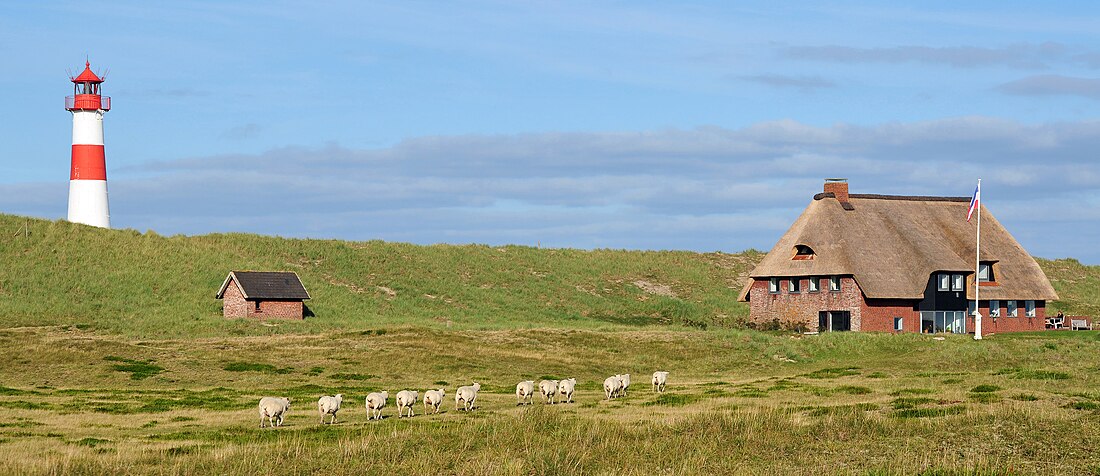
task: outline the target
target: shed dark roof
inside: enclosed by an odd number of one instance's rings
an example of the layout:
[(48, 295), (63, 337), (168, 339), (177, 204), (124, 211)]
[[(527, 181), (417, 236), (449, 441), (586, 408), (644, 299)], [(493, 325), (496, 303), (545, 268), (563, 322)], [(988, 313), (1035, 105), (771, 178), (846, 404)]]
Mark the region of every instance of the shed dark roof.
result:
[(309, 295), (297, 274), (292, 272), (231, 271), (215, 297), (221, 300), (227, 288), (231, 282), (237, 286), (246, 299), (310, 299)]

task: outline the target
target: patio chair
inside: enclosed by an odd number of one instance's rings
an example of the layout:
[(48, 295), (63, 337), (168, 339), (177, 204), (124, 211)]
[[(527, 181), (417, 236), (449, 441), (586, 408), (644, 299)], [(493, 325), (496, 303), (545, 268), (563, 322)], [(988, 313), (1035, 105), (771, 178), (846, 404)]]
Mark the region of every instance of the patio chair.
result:
[(1071, 330), (1092, 330), (1092, 324), (1083, 319), (1079, 320), (1075, 319), (1071, 321)]

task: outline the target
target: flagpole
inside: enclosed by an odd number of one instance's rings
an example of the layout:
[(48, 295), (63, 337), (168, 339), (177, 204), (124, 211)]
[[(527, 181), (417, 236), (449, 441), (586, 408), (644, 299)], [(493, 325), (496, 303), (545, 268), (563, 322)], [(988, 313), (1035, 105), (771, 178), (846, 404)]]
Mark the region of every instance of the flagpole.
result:
[(981, 180), (979, 177), (977, 187), (975, 208), (976, 206), (977, 220), (976, 253), (975, 262), (975, 276), (974, 280), (975, 290), (974, 294), (975, 308), (975, 331), (974, 340), (982, 340), (982, 324), (979, 303), (980, 273), (980, 254), (981, 220), (981, 207), (980, 188)]

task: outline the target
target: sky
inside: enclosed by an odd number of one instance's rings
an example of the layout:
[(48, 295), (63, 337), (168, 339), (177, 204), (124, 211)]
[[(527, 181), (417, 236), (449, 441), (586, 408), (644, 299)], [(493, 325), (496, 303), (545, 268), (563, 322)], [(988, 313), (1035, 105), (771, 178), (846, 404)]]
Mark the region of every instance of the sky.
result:
[(0, 84), (6, 108), (0, 126), (0, 212), (54, 219), (66, 217), (72, 119), (62, 104), (85, 60), (107, 75), (104, 90), (114, 106), (104, 119), (112, 226), (169, 235), (245, 232), (294, 237), (585, 248), (668, 249), (729, 252), (770, 249), (830, 177), (848, 177), (852, 193), (969, 196), (980, 177), (985, 205), (1028, 251), (1037, 256), (1100, 263), (1100, 31), (1100, 5), (1087, 2), (918, 2), (919, 7), (870, 2), (634, 2), (406, 1), (389, 2), (180, 1), (176, 2), (0, 2), (0, 56), (7, 63)]

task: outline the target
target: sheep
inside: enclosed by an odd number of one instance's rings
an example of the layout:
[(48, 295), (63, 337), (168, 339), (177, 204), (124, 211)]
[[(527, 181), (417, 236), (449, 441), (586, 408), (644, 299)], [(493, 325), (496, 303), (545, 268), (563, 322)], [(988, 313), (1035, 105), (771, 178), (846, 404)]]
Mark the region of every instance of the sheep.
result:
[(445, 389), (441, 388), (437, 390), (430, 390), (426, 391), (423, 398), (423, 402), (425, 409), (425, 414), (428, 414), (428, 407), (433, 407), (434, 411), (433, 413), (439, 413), (439, 408), (445, 396)]
[(618, 375), (617, 375), (606, 378), (604, 382), (603, 386), (606, 398), (610, 400), (616, 396), (618, 392), (622, 385), (622, 381)]
[(415, 416), (414, 411), (414, 405), (418, 399), (419, 395), (419, 392), (414, 390), (404, 390), (397, 393), (395, 401), (399, 412), (398, 418), (401, 418), (404, 414), (404, 410), (408, 408), (409, 417)]
[(621, 384), (619, 391), (622, 396), (626, 397), (627, 390), (630, 385), (630, 374), (622, 374), (618, 376), (620, 378)]
[(384, 391), (379, 393), (370, 393), (365, 400), (366, 407), (369, 419), (381, 419), (382, 410), (386, 405), (388, 397), (388, 392)]
[(576, 384), (576, 378), (570, 378), (563, 380), (559, 381), (559, 393), (565, 397), (567, 403), (572, 403), (572, 397)]
[(654, 371), (652, 378), (652, 385), (655, 392), (664, 392), (669, 372), (665, 371)]
[(321, 419), (321, 423), (324, 424), (326, 415), (331, 415), (331, 423), (336, 423), (337, 419), (336, 414), (339, 410), (342, 403), (343, 396), (341, 393), (334, 396), (322, 396), (318, 402), (318, 409)]
[(283, 422), (285, 414), (290, 410), (291, 401), (289, 398), (281, 397), (264, 397), (260, 399), (258, 408), (260, 421), (260, 428), (264, 428), (264, 419), (267, 418), (269, 427), (281, 426)]
[(534, 382), (530, 380), (519, 382), (516, 387), (517, 405), (530, 404), (534, 390)]
[(557, 395), (558, 391), (559, 382), (555, 380), (542, 380), (539, 385), (540, 391), (548, 404), (554, 404), (556, 395)]
[(456, 405), (456, 411), (461, 408), (468, 412), (474, 408), (474, 404), (481, 386), (480, 384), (475, 382), (472, 385), (459, 387), (456, 391), (455, 397)]

